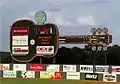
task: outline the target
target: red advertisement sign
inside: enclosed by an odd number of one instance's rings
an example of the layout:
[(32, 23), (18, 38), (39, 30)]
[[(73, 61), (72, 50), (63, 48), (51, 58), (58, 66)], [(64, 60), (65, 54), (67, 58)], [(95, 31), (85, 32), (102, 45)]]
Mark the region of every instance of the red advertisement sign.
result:
[(120, 68), (117, 68), (117, 72), (120, 72)]
[(55, 72), (55, 79), (62, 79), (62, 72)]
[(120, 68), (112, 68), (112, 72), (120, 72)]
[(12, 35), (28, 35), (29, 29), (28, 27), (13, 27), (12, 30)]
[(30, 70), (33, 71), (43, 71), (43, 65), (41, 64), (30, 64)]

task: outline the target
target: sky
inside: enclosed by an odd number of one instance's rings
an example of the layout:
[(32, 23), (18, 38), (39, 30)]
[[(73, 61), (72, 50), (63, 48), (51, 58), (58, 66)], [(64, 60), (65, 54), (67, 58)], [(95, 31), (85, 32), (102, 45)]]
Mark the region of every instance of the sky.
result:
[[(10, 27), (12, 24), (14, 22), (19, 19), (26, 18), (28, 18), (34, 21), (36, 11), (45, 11), (47, 15), (47, 22), (49, 22), (57, 24), (59, 29), (60, 35), (60, 36), (65, 35), (83, 35), (91, 34), (90, 30), (91, 30), (92, 27), (99, 27), (104, 28), (102, 27), (107, 27), (111, 35), (112, 33), (113, 37), (113, 41), (112, 45), (116, 44), (120, 45), (120, 4), (120, 0), (0, 0), (0, 50), (3, 51), (9, 51), (9, 35)], [(82, 45), (71, 45), (73, 44), (68, 45), (64, 44), (66, 45), (59, 45), (61, 46), (72, 47), (76, 46), (77, 47), (82, 47)]]

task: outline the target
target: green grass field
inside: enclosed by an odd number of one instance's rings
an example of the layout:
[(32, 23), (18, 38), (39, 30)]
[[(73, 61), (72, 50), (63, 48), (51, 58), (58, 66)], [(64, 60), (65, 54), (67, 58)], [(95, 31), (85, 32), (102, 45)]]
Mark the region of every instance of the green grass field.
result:
[(38, 79), (7, 79), (3, 78), (5, 79), (1, 78), (0, 82), (2, 82), (0, 84), (106, 84), (106, 83), (92, 82), (88, 82), (77, 80), (52, 80)]

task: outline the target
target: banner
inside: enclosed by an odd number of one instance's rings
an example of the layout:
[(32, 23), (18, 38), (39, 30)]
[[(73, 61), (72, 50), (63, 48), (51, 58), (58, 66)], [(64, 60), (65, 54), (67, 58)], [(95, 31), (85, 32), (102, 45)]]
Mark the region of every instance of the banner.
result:
[(36, 53), (39, 54), (45, 54), (49, 55), (50, 53), (50, 55), (53, 54), (54, 54), (54, 46), (37, 46), (36, 49)]
[(29, 28), (27, 27), (12, 27), (12, 35), (28, 35), (29, 33)]
[(120, 66), (112, 66), (112, 73), (119, 74), (120, 74)]
[(80, 72), (67, 72), (66, 79), (75, 79), (80, 80)]
[(46, 71), (57, 72), (61, 71), (60, 70), (60, 65), (47, 65), (46, 67)]
[(62, 72), (53, 72), (41, 71), (40, 74), (40, 78), (45, 79), (62, 79)]
[(12, 47), (12, 54), (21, 55), (23, 55), (26, 54), (24, 55), (28, 54), (29, 50), (28, 47)]
[(76, 72), (76, 65), (63, 65), (63, 72)]
[(13, 70), (18, 71), (26, 71), (26, 64), (13, 64)]
[(3, 77), (8, 78), (16, 78), (17, 75), (16, 71), (6, 70), (4, 71), (3, 72)]
[(108, 70), (109, 66), (96, 65), (95, 67), (96, 69), (96, 73), (108, 73)]
[(116, 74), (103, 74), (103, 81), (108, 82), (116, 82), (116, 77), (117, 79)]
[(85, 76), (85, 80), (98, 80), (98, 74), (94, 73), (86, 73)]
[(12, 36), (12, 45), (28, 45), (28, 36)]
[(10, 70), (10, 64), (0, 64), (0, 70)]
[(30, 70), (33, 71), (43, 71), (43, 64), (30, 64)]
[(35, 72), (33, 71), (22, 71), (21, 76), (23, 78), (35, 78)]
[(80, 65), (80, 72), (83, 73), (93, 73), (93, 66), (91, 65)]
[(50, 79), (55, 77), (55, 72), (51, 72), (41, 71), (40, 74), (40, 78), (46, 79)]

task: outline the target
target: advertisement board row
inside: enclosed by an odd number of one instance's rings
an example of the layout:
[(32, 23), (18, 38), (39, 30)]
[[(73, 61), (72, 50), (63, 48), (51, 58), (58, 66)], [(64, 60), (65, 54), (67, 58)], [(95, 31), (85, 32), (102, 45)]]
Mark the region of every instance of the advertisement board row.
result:
[[(28, 66), (25, 64), (13, 64), (13, 70), (19, 71), (26, 70), (37, 71), (52, 71), (57, 72), (61, 71), (60, 68), (61, 68), (60, 65), (59, 65), (55, 64), (57, 65), (51, 64), (46, 65), (40, 64), (31, 64), (29, 65), (29, 69), (25, 68)], [(78, 72), (83, 73), (93, 73), (93, 66), (91, 65), (80, 65), (80, 71), (78, 71)], [(77, 65), (62, 65), (62, 72), (77, 72), (77, 67), (75, 66)], [(96, 68), (96, 72), (94, 73), (100, 73), (101, 74), (108, 73), (108, 70), (109, 66), (105, 66), (97, 65), (94, 67)], [(120, 66), (112, 66), (112, 73), (119, 74), (120, 74)], [(10, 65), (8, 64), (0, 64), (0, 70), (10, 70)], [(44, 66), (45, 66), (45, 70), (44, 70)]]
[[(56, 72), (44, 71), (40, 71), (42, 72), (38, 72), (40, 73), (39, 76), (41, 79), (63, 79), (63, 75), (62, 72)], [(65, 79), (72, 80), (80, 80), (81, 79), (80, 76), (80, 72), (66, 72), (66, 76)], [(117, 77), (116, 74), (103, 74), (103, 81), (108, 82), (116, 82), (117, 81)], [(7, 70), (3, 71), (3, 78), (16, 78), (17, 76), (17, 72), (15, 71), (10, 70)], [(21, 71), (21, 76), (20, 74), (21, 78), (35, 78), (35, 71)], [(95, 73), (86, 73), (85, 76), (85, 80), (99, 80), (99, 76), (98, 78), (99, 75)]]

